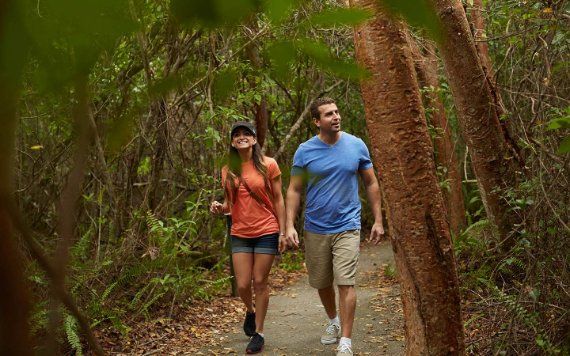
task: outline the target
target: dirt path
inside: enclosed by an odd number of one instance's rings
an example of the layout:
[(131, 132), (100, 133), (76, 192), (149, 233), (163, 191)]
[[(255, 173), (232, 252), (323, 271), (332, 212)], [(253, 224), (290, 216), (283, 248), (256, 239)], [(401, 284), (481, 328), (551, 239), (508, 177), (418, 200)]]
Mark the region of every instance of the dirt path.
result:
[[(385, 276), (384, 270), (387, 265), (394, 265), (392, 251), (388, 242), (384, 242), (378, 246), (364, 246), (361, 251), (359, 270), (357, 278), (357, 293), (358, 297), (353, 344), (355, 355), (401, 355), (404, 349), (403, 320), (398, 286), (393, 279)], [(324, 310), (319, 301), (316, 291), (309, 286), (305, 275), (300, 280), (271, 297), (265, 328), (266, 344), (263, 355), (310, 355), (323, 354), (334, 355), (335, 345), (323, 346), (320, 342), (320, 336), (326, 324)], [(209, 355), (232, 354), (243, 354), (249, 339), (242, 333), (241, 321), (232, 325), (230, 330), (216, 347), (204, 347), (197, 354)]]

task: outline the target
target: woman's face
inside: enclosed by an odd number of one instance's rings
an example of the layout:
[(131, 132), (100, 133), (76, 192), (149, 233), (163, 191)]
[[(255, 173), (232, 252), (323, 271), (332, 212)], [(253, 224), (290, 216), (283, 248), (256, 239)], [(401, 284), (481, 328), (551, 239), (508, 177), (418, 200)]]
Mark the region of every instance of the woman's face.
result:
[(251, 148), (257, 143), (255, 136), (250, 131), (245, 128), (239, 128), (234, 131), (232, 136), (231, 145), (238, 150), (246, 150)]

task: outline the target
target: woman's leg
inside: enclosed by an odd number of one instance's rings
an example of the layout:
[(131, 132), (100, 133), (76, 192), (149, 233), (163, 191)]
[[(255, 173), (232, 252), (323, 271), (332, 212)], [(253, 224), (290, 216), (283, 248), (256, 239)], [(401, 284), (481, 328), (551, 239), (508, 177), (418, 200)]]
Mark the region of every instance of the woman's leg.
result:
[(268, 279), (270, 270), (274, 261), (275, 255), (269, 254), (264, 254), (254, 253), (253, 274), (253, 284), (255, 293), (256, 309), (256, 332), (263, 333), (264, 321), (266, 315), (269, 299), (269, 294)]
[(254, 254), (252, 253), (237, 252), (232, 254), (233, 263), (235, 276), (237, 284), (238, 293), (245, 305), (248, 312), (253, 312), (252, 293), (252, 277), (254, 262)]

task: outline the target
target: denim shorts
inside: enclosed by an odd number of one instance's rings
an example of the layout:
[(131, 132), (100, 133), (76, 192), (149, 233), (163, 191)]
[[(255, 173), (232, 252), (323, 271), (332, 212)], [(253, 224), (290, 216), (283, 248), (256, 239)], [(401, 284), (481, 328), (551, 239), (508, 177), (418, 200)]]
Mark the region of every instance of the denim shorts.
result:
[(259, 237), (251, 238), (244, 238), (238, 237), (231, 235), (231, 247), (232, 253), (243, 252), (247, 253), (268, 254), (275, 255), (279, 254), (278, 249), (279, 233), (275, 233), (271, 234), (265, 235)]

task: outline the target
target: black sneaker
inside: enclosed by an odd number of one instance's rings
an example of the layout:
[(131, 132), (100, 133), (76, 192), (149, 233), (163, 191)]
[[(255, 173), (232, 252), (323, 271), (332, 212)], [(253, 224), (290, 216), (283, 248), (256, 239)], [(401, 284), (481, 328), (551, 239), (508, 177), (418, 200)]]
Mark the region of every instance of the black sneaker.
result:
[(254, 354), (258, 353), (262, 351), (264, 346), (264, 337), (257, 333), (255, 333), (251, 338), (249, 343), (246, 349), (246, 354)]
[(246, 335), (251, 337), (255, 335), (256, 333), (255, 312), (246, 312), (246, 315), (245, 320), (243, 325), (243, 329)]

